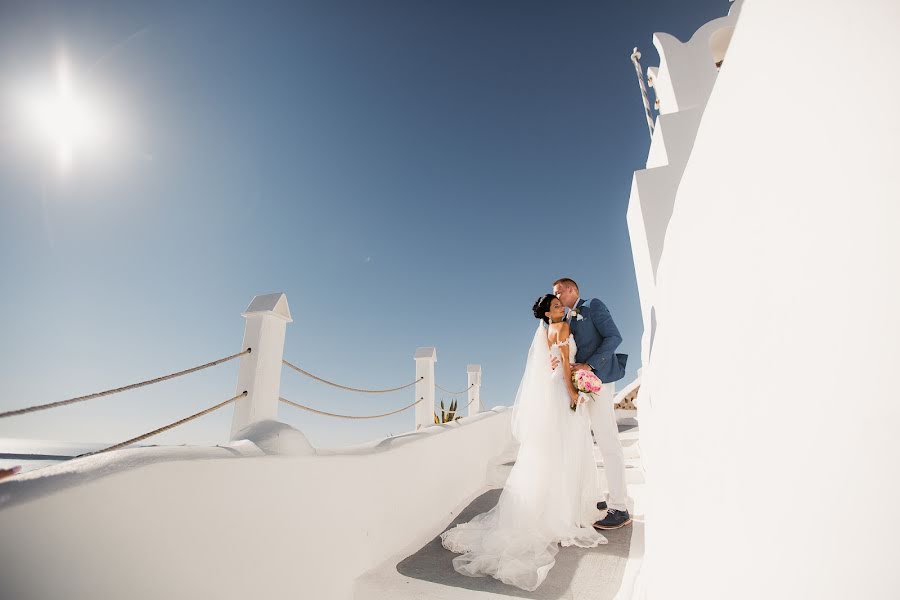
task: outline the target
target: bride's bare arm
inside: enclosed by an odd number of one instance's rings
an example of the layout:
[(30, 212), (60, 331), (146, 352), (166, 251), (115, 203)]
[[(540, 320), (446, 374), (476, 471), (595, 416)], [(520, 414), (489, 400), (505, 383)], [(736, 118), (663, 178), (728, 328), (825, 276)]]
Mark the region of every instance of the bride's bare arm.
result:
[[(569, 355), (570, 348), (568, 343), (564, 343), (559, 346), (563, 371), (563, 377), (567, 387), (570, 397), (571, 403), (577, 403), (578, 393), (572, 381), (572, 369), (570, 364)], [(568, 324), (564, 323), (558, 333), (558, 339), (567, 341), (570, 333), (570, 328)]]

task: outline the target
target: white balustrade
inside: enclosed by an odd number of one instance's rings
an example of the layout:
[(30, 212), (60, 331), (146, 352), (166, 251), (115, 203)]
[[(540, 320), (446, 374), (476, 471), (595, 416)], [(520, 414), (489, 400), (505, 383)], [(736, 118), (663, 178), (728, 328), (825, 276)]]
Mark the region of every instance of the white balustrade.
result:
[(471, 364), (467, 366), (468, 386), (468, 394), (467, 401), (468, 409), (467, 416), (471, 416), (481, 412), (480, 390), (482, 378), (482, 370), (481, 365)]
[(281, 373), (286, 327), (292, 320), (286, 295), (282, 293), (255, 296), (242, 316), (246, 319), (242, 349), (251, 348), (251, 353), (241, 357), (236, 392), (248, 391), (247, 397), (236, 401), (231, 432), (232, 440), (240, 430), (254, 423), (265, 420), (276, 420), (279, 402)]
[(415, 399), (420, 402), (415, 406), (415, 431), (434, 424), (435, 378), (436, 348), (432, 347), (421, 347), (416, 350), (414, 357), (416, 365), (416, 372)]
[[(237, 439), (239, 432), (258, 422), (277, 419), (280, 391), (280, 382), (286, 327), (292, 320), (286, 295), (282, 293), (255, 296), (242, 316), (246, 319), (244, 336), (242, 348), (250, 348), (251, 352), (241, 357), (238, 376), (237, 393), (248, 392), (246, 397), (236, 401), (231, 431), (231, 439)], [(415, 427), (416, 431), (434, 424), (436, 348), (432, 347), (419, 347), (415, 353)], [(482, 378), (481, 365), (467, 365), (467, 417), (481, 412), (480, 390)]]

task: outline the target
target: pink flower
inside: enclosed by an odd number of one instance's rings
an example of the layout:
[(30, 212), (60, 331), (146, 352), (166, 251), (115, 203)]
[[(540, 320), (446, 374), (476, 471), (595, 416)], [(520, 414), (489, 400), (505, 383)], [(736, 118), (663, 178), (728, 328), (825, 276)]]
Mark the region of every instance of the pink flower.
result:
[(588, 393), (594, 393), (599, 392), (602, 388), (602, 384), (598, 377), (590, 370), (580, 370), (573, 373), (572, 377), (574, 386), (579, 392)]

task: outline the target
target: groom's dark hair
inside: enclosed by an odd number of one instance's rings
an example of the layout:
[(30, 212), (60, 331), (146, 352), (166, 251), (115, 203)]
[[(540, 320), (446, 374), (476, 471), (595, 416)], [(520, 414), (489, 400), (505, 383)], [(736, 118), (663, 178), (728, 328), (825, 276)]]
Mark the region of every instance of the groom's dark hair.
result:
[(577, 283), (573, 279), (569, 278), (560, 278), (553, 283), (553, 286), (560, 285), (573, 286), (577, 289), (579, 289)]

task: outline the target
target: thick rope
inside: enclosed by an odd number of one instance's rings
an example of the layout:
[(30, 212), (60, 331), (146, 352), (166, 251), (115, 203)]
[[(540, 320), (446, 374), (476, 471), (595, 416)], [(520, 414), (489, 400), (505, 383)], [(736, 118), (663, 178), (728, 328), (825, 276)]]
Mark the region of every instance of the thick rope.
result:
[(142, 382), (126, 386), (88, 395), (50, 403), (0, 413), (0, 418), (4, 418), (48, 409), (106, 396), (150, 385), (202, 370), (214, 366), (227, 362), (243, 355), (251, 353), (251, 347), (239, 353), (199, 366)]
[(396, 410), (383, 414), (363, 416), (347, 415), (337, 414), (323, 411), (299, 404), (286, 399), (280, 396), (279, 400), (294, 407), (309, 411), (320, 415), (338, 418), (355, 420), (380, 418), (396, 414), (404, 411), (420, 403), (425, 398), (421, 398), (413, 403)]
[(435, 383), (436, 388), (452, 396), (457, 396), (467, 392), (476, 386), (474, 384), (470, 385), (469, 387), (461, 391), (457, 392), (453, 392)]
[[(473, 397), (463, 408), (464, 409), (469, 407), (469, 406), (477, 399)], [(457, 408), (457, 412), (459, 412), (459, 410), (461, 409)]]
[(304, 370), (292, 364), (285, 360), (282, 360), (282, 363), (295, 371), (322, 383), (341, 389), (354, 392), (369, 393), (386, 393), (401, 390), (412, 386), (425, 378), (422, 377), (410, 383), (398, 387), (386, 389), (366, 389), (349, 387), (326, 380)]
[(110, 447), (90, 453), (85, 454), (80, 456), (88, 456), (107, 452), (123, 448), (176, 427), (183, 424), (212, 412), (229, 404), (243, 397), (247, 396), (248, 392), (244, 392), (195, 414), (137, 437), (125, 441)]

